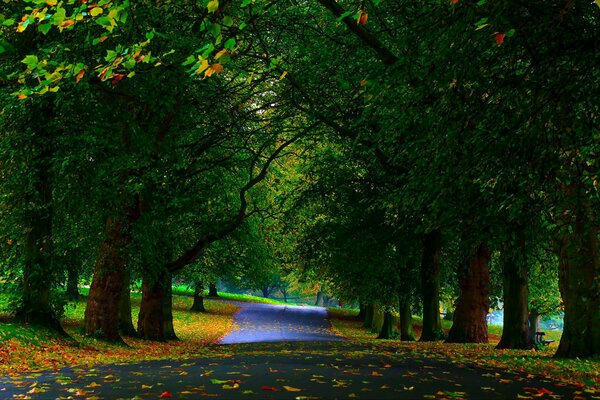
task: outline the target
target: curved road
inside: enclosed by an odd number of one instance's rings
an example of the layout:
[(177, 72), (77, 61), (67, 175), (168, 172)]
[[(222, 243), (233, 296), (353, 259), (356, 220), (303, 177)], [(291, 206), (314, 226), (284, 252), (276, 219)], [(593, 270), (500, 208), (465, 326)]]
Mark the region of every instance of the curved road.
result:
[(265, 342), (308, 341), (330, 341), (345, 340), (330, 330), (330, 324), (327, 318), (327, 310), (321, 307), (277, 305), (252, 303), (232, 302), (240, 307), (240, 311), (234, 316), (234, 325), (232, 331), (220, 341), (220, 344), (231, 344)]
[(588, 391), (581, 387), (559, 384), (548, 379), (520, 373), (456, 364), (455, 359), (418, 353), (398, 342), (394, 347), (367, 346), (343, 340), (335, 335), (329, 327), (324, 309), (313, 307), (293, 307), (240, 303), (241, 311), (235, 316), (235, 329), (217, 345), (207, 348), (211, 356), (181, 361), (154, 361), (126, 364), (66, 368), (56, 371), (45, 371), (0, 378), (0, 399), (198, 399), (209, 397), (228, 399), (281, 399), (298, 400), (353, 399), (449, 399), (453, 398), (488, 399), (573, 399), (599, 398), (600, 392)]

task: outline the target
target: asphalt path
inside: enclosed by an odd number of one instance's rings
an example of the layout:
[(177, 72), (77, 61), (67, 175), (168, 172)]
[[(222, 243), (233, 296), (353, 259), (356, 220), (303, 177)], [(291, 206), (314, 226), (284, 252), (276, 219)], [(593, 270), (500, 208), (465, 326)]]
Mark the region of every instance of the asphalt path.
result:
[(322, 307), (277, 305), (251, 303), (231, 302), (241, 307), (234, 317), (234, 325), (231, 332), (221, 340), (219, 344), (232, 344), (266, 342), (307, 341), (335, 341), (344, 339), (335, 334), (330, 328), (326, 309)]
[[(591, 399), (600, 397), (600, 392), (590, 392), (588, 388), (557, 383), (542, 377), (484, 368), (468, 364), (458, 364), (452, 359), (420, 355), (399, 343), (396, 348), (367, 346), (341, 340), (329, 329), (323, 309), (267, 306), (241, 304), (242, 309), (236, 318), (236, 329), (218, 345), (210, 347), (210, 356), (182, 361), (155, 361), (126, 364), (66, 368), (56, 371), (47, 371), (0, 378), (0, 399), (155, 399), (163, 398), (184, 399), (202, 399), (209, 397), (228, 399), (283, 399), (306, 400), (329, 399), (514, 399), (520, 398), (541, 399)], [(252, 336), (252, 343), (231, 343), (250, 340)]]

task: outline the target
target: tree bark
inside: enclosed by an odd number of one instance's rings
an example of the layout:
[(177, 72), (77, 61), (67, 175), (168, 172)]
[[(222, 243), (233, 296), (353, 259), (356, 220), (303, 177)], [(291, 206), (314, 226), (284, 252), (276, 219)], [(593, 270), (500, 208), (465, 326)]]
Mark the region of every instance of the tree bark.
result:
[(204, 301), (203, 292), (204, 290), (202, 282), (196, 282), (195, 284), (195, 288), (192, 308), (191, 306), (190, 311), (195, 312), (206, 312), (205, 306), (204, 305)]
[(217, 289), (216, 283), (209, 283), (209, 290), (208, 297), (219, 297)]
[(132, 319), (131, 294), (130, 281), (130, 277), (129, 273), (126, 273), (125, 280), (121, 294), (121, 298), (119, 304), (119, 330), (122, 335), (132, 337), (136, 337), (137, 333), (133, 324)]
[(487, 343), (488, 339), (487, 322), (486, 318), (489, 308), (489, 284), (490, 276), (488, 263), (490, 258), (490, 254), (485, 245), (480, 245), (468, 264), (467, 268), (463, 268), (463, 271), (459, 271), (459, 278), (460, 292), (454, 316), (454, 322), (449, 332), (446, 342), (451, 343)]
[(524, 233), (524, 227), (520, 225), (515, 232), (517, 235), (517, 240), (509, 245), (500, 255), (500, 262), (502, 267), (504, 300), (503, 327), (502, 337), (496, 348), (501, 349), (530, 349), (533, 344), (530, 340), (528, 317), (529, 316), (528, 305), (529, 300), (528, 283), (528, 264), (526, 254), (526, 245)]
[(398, 335), (397, 326), (398, 322), (398, 318), (389, 311), (385, 311), (383, 314), (383, 319), (381, 327), (379, 334), (377, 338), (380, 339), (395, 339)]
[(356, 318), (359, 320), (364, 320), (366, 316), (367, 305), (360, 303), (359, 306), (359, 313)]
[(441, 323), (439, 308), (439, 302), (440, 282), (439, 278), (441, 245), (441, 233), (438, 229), (424, 235), (423, 242), (423, 253), (421, 263), (421, 287), (423, 310), (423, 328), (420, 341), (432, 341), (443, 340), (445, 336)]
[(173, 340), (177, 339), (174, 331), (172, 313), (172, 299), (171, 276), (169, 272), (165, 270), (157, 278), (145, 277), (142, 283), (142, 298), (138, 320), (138, 336), (147, 340), (162, 341)]
[(25, 323), (44, 326), (63, 333), (59, 320), (59, 315), (53, 308), (51, 302), (51, 290), (56, 278), (52, 261), (52, 191), (50, 170), (51, 153), (47, 145), (40, 144), (43, 148), (40, 153), (31, 162), (30, 168), (34, 170), (33, 175), (35, 180), (33, 184), (34, 192), (28, 200), (28, 212), (26, 223), (30, 230), (26, 233), (23, 272), (21, 284), (21, 301), (19, 307), (16, 311), (16, 320)]
[(413, 326), (411, 307), (409, 300), (400, 300), (400, 341), (415, 341), (415, 336)]
[(590, 207), (585, 208), (580, 207), (573, 220), (569, 221), (572, 234), (566, 230), (558, 239), (559, 279), (559, 287), (564, 305), (564, 329), (555, 357), (573, 358), (578, 357), (592, 357), (600, 355), (600, 263), (599, 230)]
[(124, 215), (118, 217), (108, 217), (106, 225), (106, 238), (100, 246), (94, 265), (94, 273), (88, 296), (84, 322), (86, 334), (110, 341), (117, 342), (123, 341), (119, 333), (119, 306), (126, 277), (127, 249), (131, 242), (131, 231), (132, 225), (139, 217), (139, 203), (136, 199), (134, 206), (126, 207)]
[(269, 298), (270, 294), (270, 291), (268, 286), (266, 286), (261, 289), (263, 297), (265, 298)]
[(373, 317), (372, 322), (371, 328), (371, 332), (376, 333), (382, 332), (381, 331), (385, 317), (382, 308), (378, 305), (374, 305)]
[(365, 305), (365, 315), (364, 320), (363, 327), (367, 328), (371, 328), (373, 324), (374, 314), (374, 308), (375, 308), (373, 304), (369, 304)]
[(532, 344), (533, 345), (535, 337), (536, 332), (539, 331), (539, 325), (541, 316), (537, 309), (533, 308), (532, 308), (529, 313), (528, 320), (529, 334), (528, 339)]

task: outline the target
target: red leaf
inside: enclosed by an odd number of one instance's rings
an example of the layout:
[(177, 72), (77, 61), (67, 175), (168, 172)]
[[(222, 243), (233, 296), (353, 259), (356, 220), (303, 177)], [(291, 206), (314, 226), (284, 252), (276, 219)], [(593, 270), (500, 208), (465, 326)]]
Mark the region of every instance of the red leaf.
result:
[(278, 391), (278, 389), (274, 387), (270, 386), (261, 386), (262, 390), (269, 391)]
[(495, 41), (498, 46), (499, 46), (504, 42), (505, 38), (505, 33), (495, 33)]
[(366, 25), (368, 18), (368, 14), (366, 13), (362, 13), (359, 18), (359, 24), (364, 25)]
[(167, 391), (163, 392), (160, 396), (160, 398), (172, 398), (173, 396), (170, 392)]
[(79, 83), (83, 77), (85, 73), (85, 69), (81, 69), (78, 73), (76, 77), (76, 82)]

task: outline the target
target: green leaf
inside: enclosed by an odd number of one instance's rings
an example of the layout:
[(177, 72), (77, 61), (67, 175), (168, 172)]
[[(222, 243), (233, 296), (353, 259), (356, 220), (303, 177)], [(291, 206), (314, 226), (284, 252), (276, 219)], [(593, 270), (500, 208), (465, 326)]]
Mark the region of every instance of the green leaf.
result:
[(132, 58), (129, 58), (129, 59), (122, 63), (122, 64), (126, 69), (130, 70), (134, 69), (136, 64), (136, 60)]
[(515, 29), (511, 29), (505, 33), (506, 38), (507, 37), (511, 37), (514, 36), (515, 32), (516, 33)]
[(154, 34), (155, 34), (154, 30), (151, 31), (146, 33), (145, 36), (147, 40), (150, 40), (154, 38)]
[(52, 26), (50, 23), (44, 23), (39, 25), (38, 26), (38, 31), (45, 35), (49, 32)]
[(15, 22), (15, 20), (13, 19), (7, 19), (1, 24), (5, 26), (10, 26), (14, 24)]
[(222, 22), (224, 26), (229, 27), (233, 26), (234, 21), (233, 20), (230, 16), (225, 16)]
[(27, 65), (28, 68), (32, 69), (32, 70), (36, 68), (39, 62), (38, 57), (34, 55), (29, 55), (25, 57), (21, 62)]
[(232, 38), (231, 38), (227, 40), (224, 45), (224, 48), (231, 51), (232, 50), (234, 49), (236, 44), (236, 40)]

